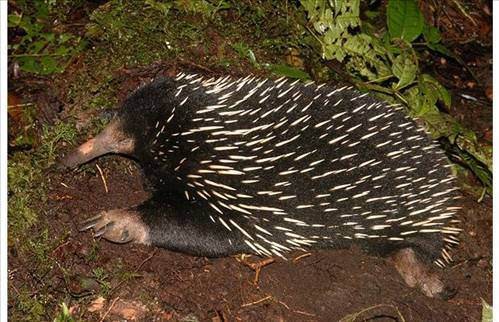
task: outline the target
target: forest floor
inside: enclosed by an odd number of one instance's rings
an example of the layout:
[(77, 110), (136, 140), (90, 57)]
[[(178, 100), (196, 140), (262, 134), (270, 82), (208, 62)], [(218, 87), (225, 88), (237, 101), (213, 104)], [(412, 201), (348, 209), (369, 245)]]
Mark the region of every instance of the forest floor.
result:
[[(155, 23), (136, 21), (137, 7), (117, 1), (95, 1), (84, 9), (92, 14), (72, 13), (80, 23), (72, 26), (74, 32), (90, 37), (90, 46), (68, 66), (60, 76), (34, 78), (29, 75), (10, 75), (9, 104), (32, 109), (9, 114), (9, 315), (12, 320), (52, 320), (61, 313), (63, 302), (75, 320), (94, 321), (140, 320), (145, 321), (336, 321), (479, 321), (482, 313), (482, 299), (492, 305), (492, 199), (488, 194), (482, 198), (470, 187), (477, 182), (471, 175), (463, 190), (463, 210), (457, 214), (462, 223), (461, 243), (454, 253), (454, 262), (441, 272), (448, 284), (456, 288), (457, 294), (448, 301), (429, 298), (406, 285), (389, 261), (363, 253), (359, 248), (291, 253), (288, 261), (278, 259), (263, 268), (256, 284), (254, 271), (234, 257), (214, 259), (194, 257), (158, 248), (136, 245), (119, 245), (93, 238), (89, 232), (78, 232), (80, 222), (99, 211), (136, 205), (148, 197), (138, 165), (131, 160), (108, 155), (69, 173), (57, 170), (57, 157), (99, 132), (127, 95), (141, 83), (161, 75), (172, 75), (185, 69), (214, 75), (229, 74), (238, 76), (250, 73), (272, 77), (261, 62), (292, 65), (308, 70), (318, 80), (324, 71), (318, 58), (312, 58), (312, 53), (283, 49), (296, 39), (292, 26), (293, 16), (281, 13), (288, 7), (259, 8), (265, 12), (280, 11), (264, 15), (249, 5), (225, 12), (217, 21), (199, 19), (197, 15), (169, 13), (167, 27), (162, 29)], [(461, 63), (431, 55), (426, 67), (451, 91), (453, 99), (451, 114), (483, 140), (492, 141), (492, 104), (490, 92), (492, 72), (491, 32), (475, 43), (453, 39), (449, 46), (475, 74), (471, 76)], [(159, 43), (146, 32), (160, 30), (162, 37)], [(17, 144), (19, 137), (33, 137), (29, 144)], [(159, 46), (163, 46), (164, 53), (156, 54)], [(116, 32), (115, 24), (126, 28)], [(252, 15), (240, 15), (247, 9)], [(253, 256), (248, 261), (262, 260)]]

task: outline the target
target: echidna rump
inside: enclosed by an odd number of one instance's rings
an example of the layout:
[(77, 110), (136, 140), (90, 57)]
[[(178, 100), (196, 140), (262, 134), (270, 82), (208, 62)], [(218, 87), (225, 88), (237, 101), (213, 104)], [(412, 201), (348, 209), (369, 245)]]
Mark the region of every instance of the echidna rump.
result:
[(118, 153), (130, 155), (139, 162), (154, 188), (153, 196), (140, 206), (103, 212), (85, 222), (83, 229), (93, 228), (96, 235), (115, 242), (139, 242), (201, 256), (223, 256), (236, 253), (253, 253), (266, 256), (282, 256), (293, 249), (316, 248), (343, 248), (355, 244), (382, 255), (394, 254), (398, 270), (412, 287), (417, 285), (430, 297), (444, 291), (444, 285), (436, 278), (421, 268), (412, 280), (408, 275), (419, 263), (431, 261), (441, 266), (450, 260), (449, 249), (458, 242), (459, 228), (455, 227), (456, 200), (459, 196), (446, 156), (416, 123), (394, 106), (348, 87), (336, 87), (279, 79), (274, 81), (250, 76), (239, 79), (228, 77), (206, 79), (200, 75), (180, 73), (174, 78), (161, 78), (136, 90), (123, 104), (118, 115), (103, 132), (80, 147), (62, 161), (65, 166), (74, 167), (106, 153)]

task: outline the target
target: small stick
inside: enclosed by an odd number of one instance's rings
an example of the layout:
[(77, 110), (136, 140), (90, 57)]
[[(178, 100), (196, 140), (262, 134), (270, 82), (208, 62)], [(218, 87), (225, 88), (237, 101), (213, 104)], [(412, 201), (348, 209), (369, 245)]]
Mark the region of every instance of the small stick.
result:
[(303, 258), (310, 256), (311, 256), (311, 253), (306, 253), (304, 254), (303, 254), (293, 259), (293, 262), (296, 262)]
[(278, 303), (284, 306), (286, 309), (291, 311), (290, 307), (285, 303), (282, 301), (278, 300)]
[(242, 254), (240, 262), (241, 262), (247, 266), (254, 271), (255, 271), (255, 276), (253, 282), (254, 285), (258, 285), (259, 278), (260, 274), (262, 268), (276, 261), (275, 260), (274, 258), (267, 258), (258, 262), (254, 263), (249, 262), (246, 258), (245, 254)]
[(269, 295), (259, 300), (253, 302), (247, 303), (242, 305), (241, 307), (246, 307), (258, 304), (267, 300), (272, 299), (272, 296)]
[(110, 192), (108, 190), (107, 183), (103, 174), (103, 172), (97, 163), (96, 166), (99, 172), (104, 185), (105, 191), (106, 193)]
[(316, 315), (312, 313), (310, 313), (303, 311), (297, 310), (293, 310), (294, 313), (300, 314), (308, 316), (315, 317)]
[(61, 244), (54, 249), (51, 253), (52, 254), (54, 254), (56, 251), (70, 243), (69, 239), (68, 241), (67, 241), (62, 244)]
[(120, 298), (118, 297), (116, 298), (115, 298), (111, 304), (106, 312), (101, 319), (100, 322), (103, 322), (104, 320), (107, 316), (114, 305), (115, 305), (116, 301)]
[(198, 68), (208, 72), (211, 73), (215, 73), (212, 70), (206, 67), (193, 62), (189, 60), (187, 60), (183, 58), (179, 58), (180, 61), (182, 62)]
[(467, 10), (456, 0), (452, 0), (452, 1), (463, 15), (470, 20), (473, 24), (473, 25), (477, 26), (477, 24), (471, 15), (467, 13)]
[(154, 249), (147, 258), (142, 261), (135, 269), (134, 271), (135, 273), (142, 268), (143, 265), (148, 261), (154, 257), (156, 253), (156, 249)]

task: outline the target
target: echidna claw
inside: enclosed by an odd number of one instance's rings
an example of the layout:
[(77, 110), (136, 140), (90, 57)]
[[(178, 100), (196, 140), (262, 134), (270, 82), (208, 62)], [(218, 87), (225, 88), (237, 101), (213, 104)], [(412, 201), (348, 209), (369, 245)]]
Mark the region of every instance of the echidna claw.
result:
[(131, 238), (129, 233), (128, 230), (124, 230), (122, 233), (121, 237), (121, 241), (122, 243), (126, 243), (132, 240), (132, 238)]
[(101, 237), (112, 242), (122, 244), (133, 241), (139, 243), (148, 243), (148, 235), (149, 229), (142, 221), (138, 214), (125, 209), (116, 209), (114, 210), (102, 212), (82, 222), (80, 232), (92, 229), (94, 232), (93, 237), (97, 238)]
[(102, 217), (102, 214), (98, 214), (94, 216), (90, 218), (89, 218), (81, 223), (82, 226), (79, 229), (80, 233), (81, 232), (85, 231), (94, 227)]
[(114, 222), (109, 222), (99, 228), (98, 230), (94, 232), (94, 237), (97, 238), (102, 236), (108, 229), (108, 228), (112, 228), (112, 227), (114, 224)]

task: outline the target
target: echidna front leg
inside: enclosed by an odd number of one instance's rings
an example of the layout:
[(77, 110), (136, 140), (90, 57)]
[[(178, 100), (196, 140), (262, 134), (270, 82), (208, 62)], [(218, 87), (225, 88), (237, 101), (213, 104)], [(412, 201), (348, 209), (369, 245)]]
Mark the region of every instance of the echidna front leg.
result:
[(83, 231), (93, 229), (95, 237), (102, 237), (112, 242), (119, 243), (125, 243), (132, 242), (146, 244), (150, 244), (150, 239), (149, 235), (150, 231), (149, 227), (141, 220), (140, 214), (135, 211), (127, 209), (116, 209), (108, 211), (104, 211), (95, 216), (90, 218), (83, 222), (80, 231)]
[(435, 273), (430, 272), (429, 268), (419, 259), (415, 251), (411, 248), (405, 248), (398, 251), (394, 254), (392, 256), (396, 268), (408, 286), (413, 287), (418, 287), (426, 296), (444, 299), (448, 299), (455, 294), (455, 290), (446, 286)]
[(102, 212), (82, 223), (81, 231), (92, 229), (95, 237), (101, 237), (112, 242), (121, 244), (131, 242), (155, 246), (198, 256), (217, 257), (252, 251), (243, 241), (243, 236), (235, 232), (229, 232), (219, 224), (215, 224), (204, 211), (210, 210), (193, 203), (189, 203), (177, 199), (177, 208), (164, 200), (169, 198), (163, 196), (150, 199), (140, 205), (125, 209), (118, 209)]

